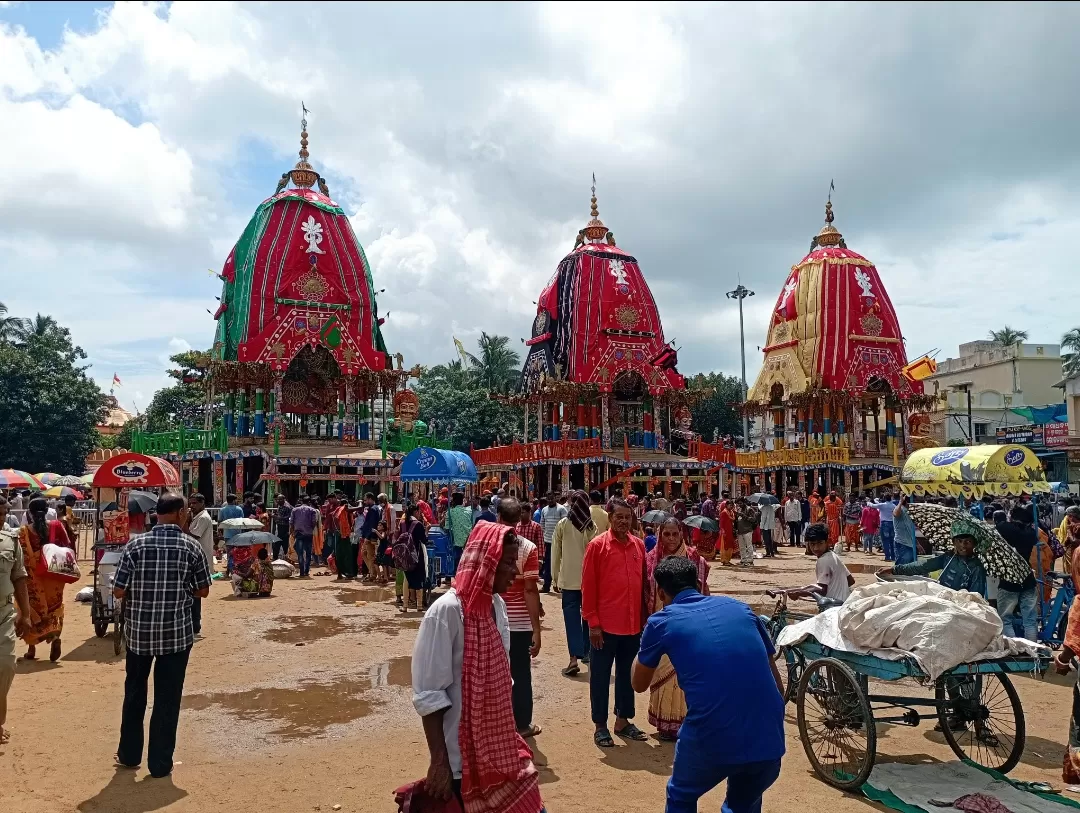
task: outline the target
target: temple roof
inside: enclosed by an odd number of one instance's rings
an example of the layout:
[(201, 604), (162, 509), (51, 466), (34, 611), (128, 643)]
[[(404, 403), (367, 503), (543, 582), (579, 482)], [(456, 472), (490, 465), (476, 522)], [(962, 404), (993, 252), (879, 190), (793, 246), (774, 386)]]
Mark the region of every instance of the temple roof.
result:
[(369, 262), (342, 208), (331, 199), (326, 182), (309, 163), (307, 120), (304, 112), (299, 159), (293, 169), (283, 173), (274, 194), (261, 203), (225, 262), (220, 275), (224, 283), (214, 348), (215, 360), (263, 363), (276, 372), (284, 371), (302, 348), (326, 348), (342, 374), (351, 375), (364, 370), (382, 371), (389, 365), (381, 332)]
[(624, 375), (639, 375), (650, 392), (685, 388), (685, 383), (676, 370), (677, 352), (666, 343), (656, 303), (635, 257), (615, 244), (614, 235), (600, 219), (593, 179), (590, 219), (579, 232), (573, 250), (561, 260), (551, 281), (540, 295), (521, 384), (524, 393), (537, 389), (545, 377), (581, 384), (595, 384), (600, 391), (610, 391), (616, 379)]
[(774, 306), (767, 335), (763, 366), (748, 395), (748, 401), (765, 404), (775, 399), (777, 384), (782, 388), (782, 401), (816, 389), (843, 392), (853, 396), (891, 392), (903, 400), (913, 395), (910, 384), (900, 373), (908, 361), (895, 309), (873, 263), (849, 248), (834, 223), (831, 199), (826, 205), (826, 223), (811, 243), (811, 252), (791, 268)]

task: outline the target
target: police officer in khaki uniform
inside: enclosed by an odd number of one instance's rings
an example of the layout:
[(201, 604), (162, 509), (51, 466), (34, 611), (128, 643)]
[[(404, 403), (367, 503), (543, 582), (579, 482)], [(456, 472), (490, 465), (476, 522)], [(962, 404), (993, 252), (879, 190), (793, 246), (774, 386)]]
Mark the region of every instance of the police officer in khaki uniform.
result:
[[(3, 528), (0, 533), (0, 743), (7, 742), (8, 734), (5, 730), (7, 707), (7, 697), (14, 677), (16, 660), (15, 641), (25, 630), (30, 614), (26, 582), (27, 574), (24, 566), (23, 551), (16, 534)], [(0, 500), (0, 530), (4, 525), (8, 508), (6, 501)]]

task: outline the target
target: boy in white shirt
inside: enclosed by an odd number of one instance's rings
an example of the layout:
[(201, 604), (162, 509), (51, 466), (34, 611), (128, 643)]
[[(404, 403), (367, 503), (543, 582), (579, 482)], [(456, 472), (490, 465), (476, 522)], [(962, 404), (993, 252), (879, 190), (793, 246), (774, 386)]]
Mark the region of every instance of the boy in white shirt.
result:
[(829, 544), (827, 527), (822, 524), (814, 524), (807, 527), (805, 534), (805, 542), (808, 549), (817, 557), (816, 570), (817, 583), (795, 590), (787, 591), (788, 598), (799, 598), (819, 594), (831, 599), (843, 602), (847, 599), (855, 582), (853, 577)]

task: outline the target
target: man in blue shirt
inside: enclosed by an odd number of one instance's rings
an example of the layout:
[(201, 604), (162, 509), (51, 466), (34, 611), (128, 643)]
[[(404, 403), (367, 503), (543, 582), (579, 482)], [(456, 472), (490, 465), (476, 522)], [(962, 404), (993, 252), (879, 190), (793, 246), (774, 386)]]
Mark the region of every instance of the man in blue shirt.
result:
[[(228, 494), (226, 499), (227, 504), (220, 509), (218, 516), (218, 524), (226, 520), (246, 517), (244, 508), (237, 504), (237, 498), (235, 494)], [(243, 529), (226, 529), (222, 531), (223, 539), (226, 542), (233, 537), (242, 532)], [(226, 552), (227, 574), (231, 574), (233, 561), (232, 550), (226, 546)]]
[[(662, 560), (655, 569), (655, 580), (664, 609), (650, 616), (641, 638), (641, 646), (631, 674), (634, 691), (647, 692), (662, 656), (668, 655), (685, 693), (688, 711), (679, 732), (672, 775), (667, 786), (666, 813), (697, 813), (698, 800), (726, 778), (728, 784), (723, 813), (760, 813), (763, 792), (777, 780), (785, 748), (782, 682), (773, 660), (774, 649), (764, 625), (745, 603), (723, 596), (702, 596), (698, 591), (697, 567), (684, 557), (672, 557)], [(719, 764), (716, 757), (720, 746), (729, 762)]]

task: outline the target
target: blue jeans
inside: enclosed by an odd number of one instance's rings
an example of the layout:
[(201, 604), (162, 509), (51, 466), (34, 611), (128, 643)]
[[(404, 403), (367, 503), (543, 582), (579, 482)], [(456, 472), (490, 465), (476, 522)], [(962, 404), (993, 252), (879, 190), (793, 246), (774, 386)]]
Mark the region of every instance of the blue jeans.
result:
[(737, 764), (716, 764), (679, 751), (688, 751), (695, 747), (680, 740), (677, 744), (672, 775), (667, 786), (667, 804), (664, 813), (697, 813), (699, 798), (727, 779), (726, 797), (721, 808), (722, 813), (760, 813), (762, 806), (762, 795), (779, 777), (781, 766), (781, 759)]
[(914, 546), (915, 540), (910, 538), (906, 539), (898, 538), (894, 538), (894, 560), (896, 565), (912, 563), (917, 560), (917, 552)]
[(309, 573), (313, 551), (313, 535), (309, 534), (303, 534), (299, 532), (295, 534), (295, 548), (301, 577), (307, 577)]
[(588, 654), (589, 640), (589, 626), (581, 614), (582, 595), (581, 590), (568, 590), (564, 589), (561, 593), (562, 608), (566, 633), (568, 650), (571, 658), (582, 659)]
[(866, 553), (872, 553), (875, 536), (874, 534), (864, 532), (862, 535), (863, 551)]
[(552, 545), (550, 542), (544, 542), (544, 560), (540, 572), (540, 577), (543, 581), (542, 592), (549, 592), (552, 581), (551, 565)]
[(1033, 641), (1037, 640), (1037, 586), (1017, 592), (1001, 589), (999, 585), (997, 601), (997, 611), (1002, 621), (1005, 635), (1015, 635)]
[(880, 529), (881, 542), (884, 554), (885, 561), (893, 561), (895, 557), (894, 542), (894, 527), (892, 522), (881, 522)]

